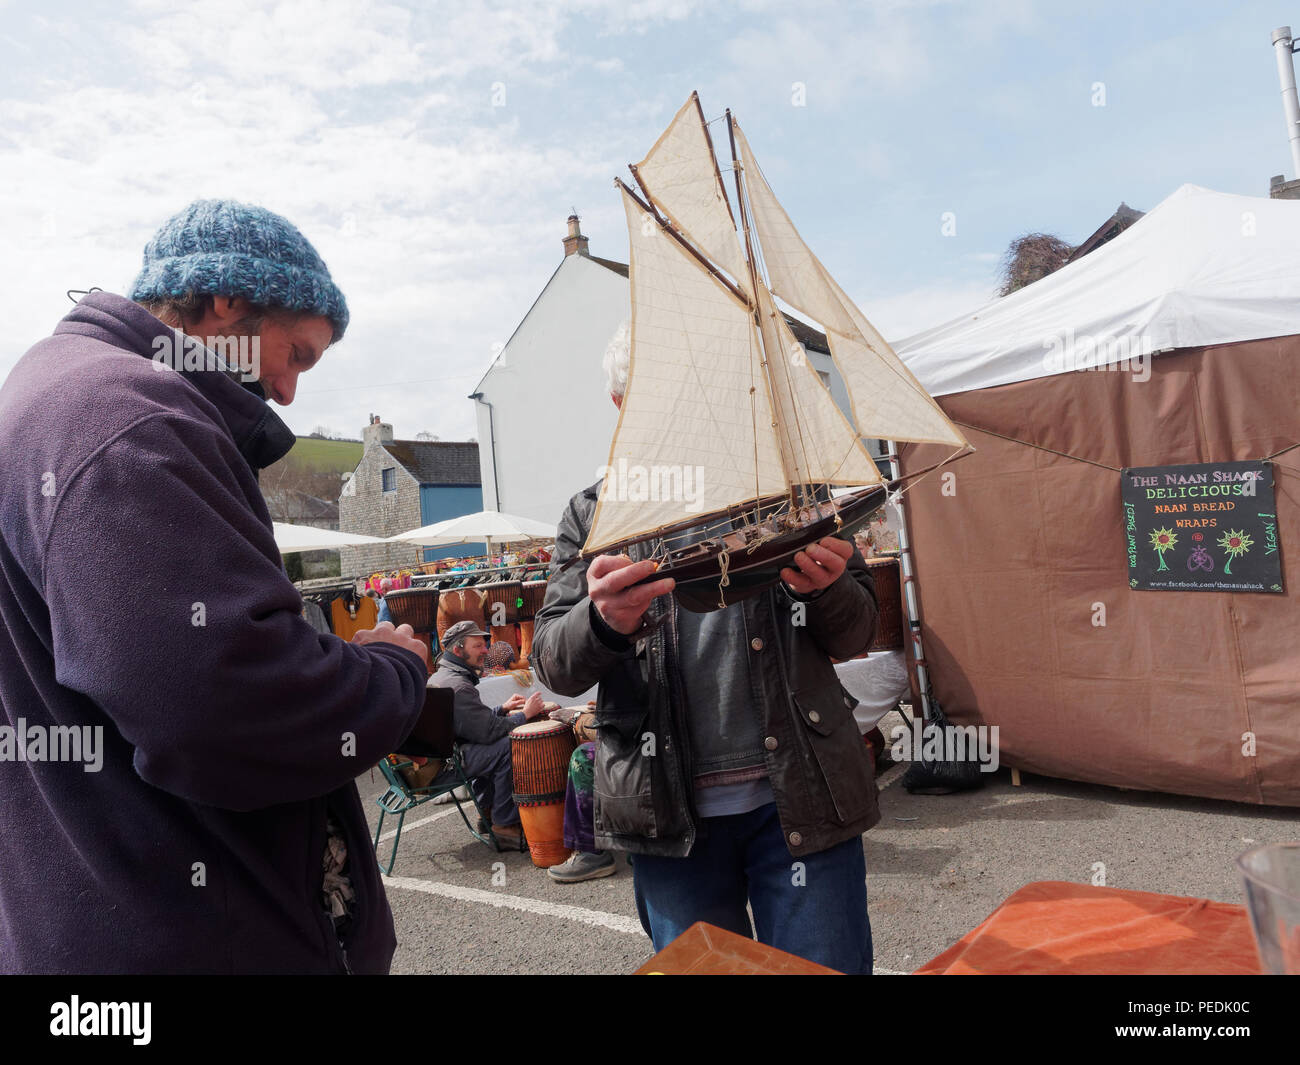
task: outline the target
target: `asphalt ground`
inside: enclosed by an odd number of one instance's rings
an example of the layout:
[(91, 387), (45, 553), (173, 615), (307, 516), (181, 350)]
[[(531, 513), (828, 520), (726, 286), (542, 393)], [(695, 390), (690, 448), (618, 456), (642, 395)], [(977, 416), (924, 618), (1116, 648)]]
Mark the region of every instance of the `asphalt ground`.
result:
[[(910, 973), (950, 946), (1025, 883), (1046, 879), (1092, 884), (1101, 873), (1107, 886), (1244, 903), (1233, 859), (1252, 845), (1300, 840), (1300, 811), (1105, 787), (1023, 774), (1021, 786), (1013, 787), (1006, 767), (988, 775), (980, 790), (947, 796), (909, 795), (901, 785), (903, 766), (892, 766), (879, 773), (881, 822), (863, 837), (876, 973)], [(557, 885), (523, 853), (495, 853), (469, 835), (454, 806), (426, 804), (407, 816), (393, 876), (385, 881), (399, 941), (392, 969), (394, 974), (616, 974), (633, 972), (653, 953), (636, 916), (630, 867), (621, 855), (615, 876), (573, 885)], [(357, 780), (374, 830), (379, 811), (374, 801), (386, 789), (377, 770)], [(902, 718), (890, 714), (881, 724), (886, 735)], [(392, 838), (380, 843), (385, 857)]]

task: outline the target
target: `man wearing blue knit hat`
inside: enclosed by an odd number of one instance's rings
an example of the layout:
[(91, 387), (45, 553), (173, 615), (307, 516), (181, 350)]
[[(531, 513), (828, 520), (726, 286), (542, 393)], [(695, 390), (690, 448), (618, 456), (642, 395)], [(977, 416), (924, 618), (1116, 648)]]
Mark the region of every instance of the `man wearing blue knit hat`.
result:
[(263, 208), (225, 200), (197, 201), (168, 221), (146, 245), (143, 268), (127, 295), (161, 320), (194, 338), (253, 337), (258, 341), (255, 362), (265, 396), (284, 406), (293, 401), (298, 375), (314, 366), (330, 343), (341, 339), (350, 318), (345, 301), (315, 249), (290, 222)]
[[(290, 450), (295, 436), (265, 401), (292, 402), (298, 379), (348, 327), (347, 305), (319, 255), (293, 224), (262, 208), (226, 201), (197, 201), (170, 220), (151, 238), (129, 297), (93, 291), (16, 364), (0, 395), (0, 694), (0, 972), (179, 973), (387, 972), (395, 946), (393, 925), (354, 779), (407, 739), (423, 706), (429, 664), (409, 628), (383, 624), (346, 641), (316, 632), (301, 616), (301, 598), (284, 573), (256, 473)], [(228, 357), (231, 338), (252, 343), (257, 372), (244, 382)]]

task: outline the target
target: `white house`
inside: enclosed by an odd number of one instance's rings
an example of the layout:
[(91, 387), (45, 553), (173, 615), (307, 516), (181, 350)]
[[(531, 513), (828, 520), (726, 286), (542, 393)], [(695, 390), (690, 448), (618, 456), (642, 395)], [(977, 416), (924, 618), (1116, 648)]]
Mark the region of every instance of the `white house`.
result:
[[(601, 364), (605, 349), (622, 322), (630, 317), (628, 265), (591, 255), (577, 216), (569, 216), (563, 260), (470, 397), (476, 404), (483, 507), (555, 523), (572, 495), (598, 480), (608, 457), (618, 412), (609, 396)], [(824, 334), (787, 315), (792, 330), (842, 410), (848, 411), (847, 393), (827, 351)], [(884, 454), (877, 442), (873, 442), (872, 454)]]

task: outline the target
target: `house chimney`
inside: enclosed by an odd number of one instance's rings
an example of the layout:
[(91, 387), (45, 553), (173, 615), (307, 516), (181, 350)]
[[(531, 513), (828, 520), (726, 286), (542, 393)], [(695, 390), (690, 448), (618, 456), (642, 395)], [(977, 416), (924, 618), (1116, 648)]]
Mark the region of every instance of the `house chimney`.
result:
[(363, 428), (362, 438), (365, 450), (369, 450), (373, 446), (377, 444), (391, 443), (395, 440), (391, 424), (383, 423), (379, 415), (371, 414), (369, 424)]
[(564, 252), (566, 257), (573, 254), (588, 255), (588, 238), (581, 233), (580, 229), (579, 218), (575, 211), (567, 218), (568, 234), (563, 240)]

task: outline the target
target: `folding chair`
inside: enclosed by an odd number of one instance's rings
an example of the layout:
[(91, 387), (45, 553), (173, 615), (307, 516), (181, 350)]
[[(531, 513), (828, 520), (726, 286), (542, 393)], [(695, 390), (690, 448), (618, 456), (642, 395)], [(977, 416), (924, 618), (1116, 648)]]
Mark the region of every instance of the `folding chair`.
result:
[[(402, 772), (416, 765), (411, 759), (398, 754), (387, 756), (378, 765), (390, 787), (376, 801), (381, 811), (375, 837), (376, 860), (386, 875), (391, 875), (400, 842), (402, 826), (408, 811), (448, 793), (473, 837), (501, 853), (500, 843), (490, 831), (485, 834), (469, 820), (457, 791), (462, 787), (466, 790), (480, 822), (490, 823), (487, 813), (480, 806), (465, 769), (452, 729), (452, 707), (455, 695), (450, 689), (427, 688), (424, 708), (412, 734), (433, 750), (433, 757), (445, 758), (444, 768), (427, 787), (411, 787)], [(397, 829), (387, 867), (379, 857), (379, 844), (385, 817), (391, 815), (397, 817)]]

